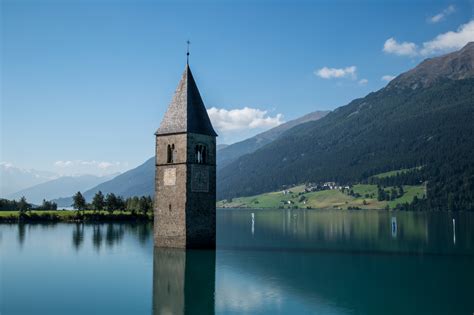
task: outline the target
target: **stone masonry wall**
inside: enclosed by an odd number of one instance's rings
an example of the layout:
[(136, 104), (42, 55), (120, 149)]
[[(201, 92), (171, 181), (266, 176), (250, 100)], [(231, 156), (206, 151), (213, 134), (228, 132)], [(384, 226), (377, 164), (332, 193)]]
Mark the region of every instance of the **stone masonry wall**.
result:
[[(155, 181), (155, 217), (154, 232), (155, 246), (162, 247), (174, 247), (181, 248), (186, 246), (186, 216), (185, 212), (186, 206), (186, 191), (187, 179), (186, 175), (187, 171), (186, 161), (187, 153), (187, 138), (186, 134), (178, 134), (176, 135), (158, 136), (156, 139), (157, 144), (156, 149), (156, 161), (157, 163)], [(174, 144), (176, 153), (174, 163), (167, 164), (167, 144)], [(175, 176), (175, 185), (166, 185), (164, 180), (166, 171), (174, 170)]]
[[(191, 133), (189, 134), (181, 134), (158, 136), (156, 140), (156, 165), (157, 163), (155, 182), (155, 221), (154, 230), (155, 246), (160, 247), (191, 248), (215, 248), (216, 220), (216, 211), (215, 207), (216, 195), (216, 144), (215, 137)], [(198, 143), (207, 147), (207, 160), (205, 164), (198, 164), (195, 155), (195, 147)], [(176, 153), (174, 163), (167, 163), (167, 144), (174, 144)]]

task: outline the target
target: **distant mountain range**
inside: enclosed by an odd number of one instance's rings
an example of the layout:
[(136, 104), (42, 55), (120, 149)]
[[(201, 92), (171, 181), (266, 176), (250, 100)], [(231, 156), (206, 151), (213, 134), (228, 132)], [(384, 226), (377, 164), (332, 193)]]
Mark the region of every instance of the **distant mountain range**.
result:
[(55, 173), (51, 172), (34, 170), (35, 169), (24, 169), (16, 167), (7, 163), (0, 163), (0, 197), (5, 197), (20, 190), (42, 183), (52, 180), (59, 177), (59, 175)]
[[(87, 190), (83, 190), (81, 191), (86, 200), (90, 202), (96, 192), (100, 191), (105, 194), (112, 193), (123, 197), (138, 196), (152, 196), (154, 193), (154, 181), (155, 171), (154, 156), (144, 163), (137, 167), (121, 174), (113, 178)], [(72, 196), (65, 198), (60, 198), (55, 200), (60, 207), (67, 207), (72, 205)]]
[[(95, 187), (94, 187), (82, 193), (89, 202), (96, 192), (100, 191), (105, 194), (113, 192), (124, 197), (147, 195), (154, 195), (154, 181), (155, 171), (154, 156), (141, 165)], [(218, 163), (227, 164), (245, 154), (251, 153), (266, 144), (277, 138), (285, 131), (299, 124), (309, 121), (313, 121), (325, 116), (330, 111), (317, 111), (280, 125), (246, 140), (230, 145), (219, 145), (217, 149)], [(59, 206), (65, 207), (72, 205), (72, 197), (55, 199)]]
[(218, 171), (218, 199), (257, 194), (277, 189), (283, 185), (311, 182), (332, 181), (343, 183), (353, 183), (380, 172), (396, 169), (423, 166), (419, 171), (427, 181), (427, 192), (428, 198), (424, 204), (429, 209), (474, 210), (474, 43), (472, 42), (459, 51), (426, 60), (414, 69), (402, 74), (390, 82), (387, 87), (356, 100), (335, 110), (320, 120), (297, 125), (273, 141), (252, 153), (242, 156)]
[(87, 190), (103, 182), (114, 178), (118, 174), (114, 174), (100, 177), (91, 175), (69, 176), (64, 176), (18, 191), (12, 194), (7, 195), (7, 199), (13, 199), (17, 200), (24, 195), (28, 202), (35, 204), (41, 204), (43, 199), (50, 200), (62, 197), (68, 197), (77, 192)]

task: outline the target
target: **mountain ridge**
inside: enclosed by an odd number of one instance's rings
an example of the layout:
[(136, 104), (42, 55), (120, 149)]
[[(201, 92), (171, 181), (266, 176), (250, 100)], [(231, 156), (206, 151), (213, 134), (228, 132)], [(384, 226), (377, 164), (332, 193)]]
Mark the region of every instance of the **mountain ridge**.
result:
[(43, 199), (50, 200), (69, 196), (78, 191), (81, 191), (89, 189), (103, 182), (111, 179), (118, 174), (112, 174), (105, 176), (86, 175), (72, 176), (64, 176), (23, 189), (14, 193), (7, 195), (7, 198), (16, 200), (23, 196), (30, 202), (36, 204), (41, 203)]
[(306, 114), (303, 116), (289, 121), (249, 138), (227, 146), (219, 150), (219, 153), (217, 157), (217, 168), (220, 169), (224, 167), (242, 155), (251, 153), (276, 139), (284, 132), (299, 124), (320, 119), (329, 113), (331, 111), (316, 111)]

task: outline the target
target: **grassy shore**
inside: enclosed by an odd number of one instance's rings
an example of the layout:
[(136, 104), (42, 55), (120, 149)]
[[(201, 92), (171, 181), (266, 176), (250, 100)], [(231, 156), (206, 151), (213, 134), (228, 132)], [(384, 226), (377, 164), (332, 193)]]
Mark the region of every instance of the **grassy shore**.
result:
[(109, 222), (122, 221), (126, 222), (141, 221), (152, 221), (153, 217), (152, 213), (148, 214), (134, 213), (127, 211), (115, 211), (111, 213), (104, 211), (96, 211), (88, 210), (84, 211), (62, 210), (36, 210), (32, 211), (28, 211), (22, 214), (18, 211), (0, 211), (0, 222), (17, 222), (21, 221), (26, 222)]

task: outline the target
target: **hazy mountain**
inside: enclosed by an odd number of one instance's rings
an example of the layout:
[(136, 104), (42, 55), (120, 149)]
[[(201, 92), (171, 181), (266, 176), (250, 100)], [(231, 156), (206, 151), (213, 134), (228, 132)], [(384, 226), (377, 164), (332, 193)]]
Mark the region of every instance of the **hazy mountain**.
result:
[(262, 133), (250, 138), (227, 146), (227, 147), (220, 149), (217, 155), (217, 168), (220, 169), (224, 167), (241, 156), (255, 151), (278, 138), (285, 131), (297, 125), (311, 121), (315, 121), (327, 115), (330, 111), (315, 111), (294, 120), (289, 121)]
[(78, 191), (82, 191), (90, 189), (103, 182), (111, 179), (118, 174), (112, 174), (114, 175), (100, 176), (102, 177), (91, 175), (69, 176), (65, 176), (21, 190), (6, 197), (9, 199), (18, 199), (25, 195), (27, 201), (36, 204), (40, 204), (43, 199), (50, 200), (70, 196)]
[(474, 209), (474, 74), (473, 70), (474, 44), (470, 43), (460, 51), (424, 61), (418, 67), (397, 77), (386, 87), (337, 109), (320, 120), (301, 124), (287, 131), (277, 139), (252, 153), (241, 157), (218, 172), (218, 197), (223, 198), (255, 194), (280, 188), (284, 184), (332, 180), (344, 183), (356, 182), (376, 173), (393, 169), (423, 165), (421, 171), (428, 182), (428, 204), (430, 209)]
[(34, 170), (35, 169), (25, 169), (14, 167), (13, 165), (6, 163), (0, 163), (0, 197), (5, 197), (12, 193), (38, 184), (46, 182), (59, 177), (59, 175), (55, 173), (51, 172)]
[[(125, 197), (136, 196), (146, 196), (154, 194), (154, 179), (155, 173), (154, 156), (141, 165), (117, 176), (110, 180), (104, 182), (87, 190), (81, 190), (86, 200), (90, 202), (95, 193), (100, 190), (103, 194), (112, 193)], [(60, 198), (55, 200), (60, 207), (70, 206), (72, 203), (72, 197)]]
[(219, 151), (229, 146), (228, 144), (219, 144), (216, 146), (216, 150)]

